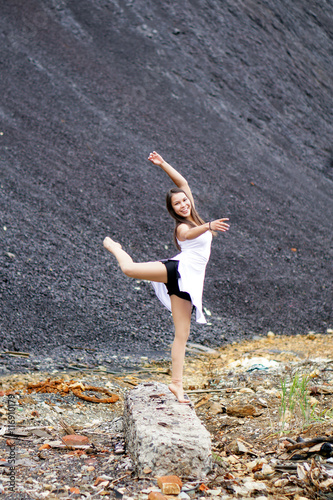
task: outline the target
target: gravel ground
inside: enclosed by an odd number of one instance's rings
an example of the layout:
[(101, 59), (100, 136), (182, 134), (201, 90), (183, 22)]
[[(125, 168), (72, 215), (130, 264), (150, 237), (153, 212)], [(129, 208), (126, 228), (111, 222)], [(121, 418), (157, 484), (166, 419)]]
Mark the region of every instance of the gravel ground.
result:
[(222, 216), (230, 217), (231, 231), (214, 239), (204, 293), (204, 305), (211, 313), (206, 327), (193, 326), (191, 341), (211, 346), (264, 333), (304, 334), (311, 330), (323, 333), (332, 325), (332, 99), (332, 4), (315, 0), (289, 3), (283, 0), (236, 4), (232, 1), (165, 2), (82, 0), (21, 1), (1, 2), (0, 159), (0, 208), (2, 249), (0, 253), (0, 351), (27, 351), (31, 359), (2, 355), (1, 372), (55, 369), (82, 362), (90, 367), (104, 366), (112, 371), (139, 363), (141, 357), (164, 358), (169, 350), (173, 328), (169, 313), (160, 306), (149, 284), (126, 279), (101, 245), (106, 234), (119, 240), (137, 261), (167, 258), (177, 253), (171, 244), (172, 224), (164, 207), (164, 194), (171, 184), (146, 158), (151, 150), (157, 150), (189, 179), (200, 213), (208, 220)]
[[(237, 343), (220, 348), (212, 352), (188, 357), (185, 368), (185, 380), (186, 390), (199, 417), (211, 433), (213, 468), (208, 476), (198, 481), (188, 476), (182, 476), (186, 495), (183, 500), (214, 497), (225, 500), (263, 496), (270, 500), (285, 500), (298, 497), (316, 500), (331, 498), (333, 489), (333, 448), (332, 441), (333, 419), (332, 397), (333, 389), (332, 359), (333, 345), (333, 330), (323, 335), (312, 335), (291, 337), (270, 335), (256, 340)], [(149, 467), (139, 478), (124, 442), (122, 413), (125, 394), (141, 382), (155, 380), (164, 383), (169, 383), (168, 366), (164, 361), (143, 366), (133, 374), (117, 376), (108, 373), (70, 372), (17, 374), (0, 377), (0, 498), (25, 500), (32, 499), (73, 499), (122, 498), (126, 500), (147, 500), (149, 491), (156, 489), (156, 477)], [(113, 404), (86, 402), (72, 393), (42, 393), (29, 389), (28, 385), (48, 380), (71, 384), (106, 388), (121, 398)], [(88, 438), (95, 448), (72, 450), (59, 447), (60, 438), (73, 431)], [(17, 460), (15, 479), (15, 496), (9, 494), (10, 471), (7, 460), (12, 452)], [(297, 449), (292, 448), (301, 438), (306, 441), (316, 438), (321, 443)], [(16, 437), (6, 435), (7, 426), (14, 415)], [(15, 408), (8, 406), (9, 392), (14, 392), (16, 401)], [(306, 391), (301, 393), (301, 384), (294, 383), (297, 376), (299, 381), (305, 380)], [(65, 431), (64, 423), (73, 428)], [(285, 382), (285, 394), (282, 389), (281, 382)], [(321, 449), (323, 442), (326, 447), (325, 452)], [(15, 440), (15, 446), (8, 439)]]

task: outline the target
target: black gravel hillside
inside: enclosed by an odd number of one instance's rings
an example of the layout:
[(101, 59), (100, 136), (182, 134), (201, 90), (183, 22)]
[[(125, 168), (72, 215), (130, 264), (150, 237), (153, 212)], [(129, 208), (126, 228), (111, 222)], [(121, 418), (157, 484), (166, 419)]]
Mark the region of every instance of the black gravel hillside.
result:
[[(332, 115), (333, 5), (330, 0), (189, 0), (181, 2), (166, 0), (0, 0), (0, 141), (1, 287), (0, 350), (34, 352), (37, 368), (65, 363), (102, 364), (111, 369), (119, 363), (130, 363), (141, 356), (163, 356), (172, 340), (172, 317), (158, 302), (149, 283), (138, 283), (123, 276), (112, 257), (101, 246), (106, 234), (118, 240), (136, 261), (155, 260), (176, 254), (172, 241), (173, 224), (166, 211), (164, 197), (171, 184), (165, 174), (146, 160), (151, 150), (157, 150), (189, 180), (200, 213), (205, 220), (229, 216), (232, 229), (214, 240), (206, 278), (204, 304), (210, 313), (208, 326), (193, 326), (192, 342), (210, 345), (263, 333), (305, 334), (311, 329), (322, 333), (332, 326), (333, 119)], [(31, 367), (30, 361), (2, 356), (3, 369)]]

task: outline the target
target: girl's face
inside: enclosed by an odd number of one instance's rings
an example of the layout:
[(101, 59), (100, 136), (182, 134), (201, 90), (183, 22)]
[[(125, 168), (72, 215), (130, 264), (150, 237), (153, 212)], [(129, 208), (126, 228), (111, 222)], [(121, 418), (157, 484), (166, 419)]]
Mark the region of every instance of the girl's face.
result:
[(191, 216), (191, 203), (189, 199), (185, 193), (179, 192), (181, 193), (176, 193), (172, 195), (171, 202), (171, 204), (176, 214), (182, 217), (187, 218)]

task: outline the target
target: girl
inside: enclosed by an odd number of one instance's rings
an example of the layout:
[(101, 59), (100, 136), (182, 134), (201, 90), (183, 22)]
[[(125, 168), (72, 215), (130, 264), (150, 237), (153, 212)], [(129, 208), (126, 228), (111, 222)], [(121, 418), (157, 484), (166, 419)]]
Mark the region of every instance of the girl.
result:
[(154, 151), (148, 158), (153, 164), (162, 168), (177, 187), (172, 189), (167, 193), (166, 202), (169, 213), (175, 220), (174, 241), (180, 253), (171, 259), (156, 262), (134, 263), (131, 257), (122, 249), (121, 245), (107, 236), (103, 243), (104, 247), (115, 256), (122, 271), (128, 276), (140, 280), (150, 280), (160, 301), (171, 311), (175, 328), (175, 336), (171, 351), (172, 359), (172, 381), (169, 387), (180, 403), (189, 403), (189, 399), (184, 399), (183, 384), (182, 384), (186, 342), (189, 337), (192, 307), (196, 309), (196, 321), (200, 323), (206, 323), (202, 310), (202, 296), (206, 265), (209, 258), (213, 231), (226, 232), (229, 228), (226, 218), (216, 220), (206, 223), (202, 220), (195, 209), (193, 197), (186, 179)]

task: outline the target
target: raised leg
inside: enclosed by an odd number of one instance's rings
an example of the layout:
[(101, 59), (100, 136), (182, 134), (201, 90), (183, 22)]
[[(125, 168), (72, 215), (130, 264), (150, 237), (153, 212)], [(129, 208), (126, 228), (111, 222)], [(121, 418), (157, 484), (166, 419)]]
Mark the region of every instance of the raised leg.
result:
[(175, 327), (175, 336), (171, 351), (172, 361), (172, 381), (169, 387), (170, 391), (175, 395), (179, 402), (184, 403), (190, 403), (190, 401), (184, 399), (183, 382), (183, 368), (184, 364), (186, 343), (190, 332), (190, 328), (192, 307), (192, 303), (175, 295), (170, 295), (173, 320)]
[(158, 262), (134, 263), (131, 257), (122, 249), (121, 245), (110, 238), (106, 237), (103, 242), (104, 247), (115, 256), (122, 271), (129, 277), (137, 279), (166, 283), (167, 281), (167, 271), (165, 266), (162, 262)]

